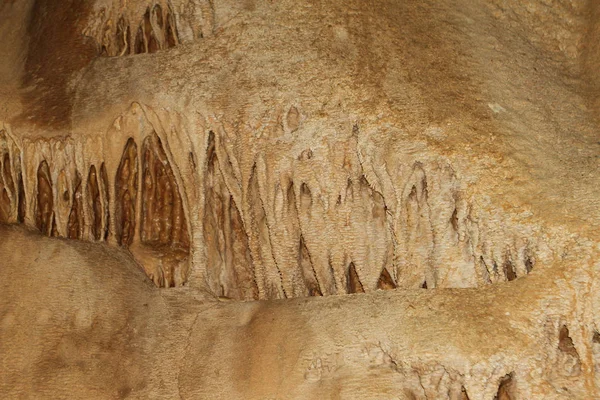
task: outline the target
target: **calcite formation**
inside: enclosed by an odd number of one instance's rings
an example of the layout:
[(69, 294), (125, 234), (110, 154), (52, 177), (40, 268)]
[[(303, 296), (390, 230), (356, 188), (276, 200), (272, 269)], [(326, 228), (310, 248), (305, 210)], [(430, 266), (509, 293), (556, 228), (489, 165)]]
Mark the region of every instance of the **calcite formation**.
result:
[(0, 394), (5, 398), (224, 398), (579, 399), (600, 397), (599, 242), (600, 3), (595, 0), (386, 1), (70, 0), (0, 0), (0, 229), (0, 265), (6, 278), (0, 284)]

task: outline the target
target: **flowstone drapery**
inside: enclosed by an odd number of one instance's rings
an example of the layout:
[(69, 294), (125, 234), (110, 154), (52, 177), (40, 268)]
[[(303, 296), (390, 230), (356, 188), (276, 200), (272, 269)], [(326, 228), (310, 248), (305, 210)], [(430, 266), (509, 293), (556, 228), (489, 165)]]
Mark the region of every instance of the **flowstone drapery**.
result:
[(0, 284), (0, 393), (7, 398), (244, 398), (563, 399), (600, 397), (600, 332), (598, 287), (599, 161), (600, 6), (594, 0), (518, 1), (310, 1), (100, 0), (0, 1), (0, 267), (6, 278)]

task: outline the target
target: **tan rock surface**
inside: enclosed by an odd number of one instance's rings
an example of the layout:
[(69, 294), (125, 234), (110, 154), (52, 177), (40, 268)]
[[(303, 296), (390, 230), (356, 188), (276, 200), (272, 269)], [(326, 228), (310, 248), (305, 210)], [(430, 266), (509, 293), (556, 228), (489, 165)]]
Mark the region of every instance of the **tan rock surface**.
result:
[(200, 0), (146, 1), (2, 1), (0, 9), (0, 222), (25, 225), (0, 227), (0, 265), (5, 273), (0, 300), (0, 393), (9, 398), (341, 398), (559, 399), (600, 397), (597, 277), (599, 173), (600, 7), (596, 1), (428, 1), (216, 2)]

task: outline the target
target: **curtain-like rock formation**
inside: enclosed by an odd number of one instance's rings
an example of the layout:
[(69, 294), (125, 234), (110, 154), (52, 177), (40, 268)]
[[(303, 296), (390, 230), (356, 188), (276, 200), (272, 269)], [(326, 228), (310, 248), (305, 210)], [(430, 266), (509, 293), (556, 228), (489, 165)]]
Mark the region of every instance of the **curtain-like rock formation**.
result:
[(0, 397), (159, 398), (269, 398), (536, 399), (598, 398), (600, 394), (600, 333), (598, 274), (600, 149), (598, 145), (598, 7), (592, 0), (505, 1), (325, 1), (93, 0), (82, 2), (0, 1), (0, 265), (7, 278), (0, 283)]

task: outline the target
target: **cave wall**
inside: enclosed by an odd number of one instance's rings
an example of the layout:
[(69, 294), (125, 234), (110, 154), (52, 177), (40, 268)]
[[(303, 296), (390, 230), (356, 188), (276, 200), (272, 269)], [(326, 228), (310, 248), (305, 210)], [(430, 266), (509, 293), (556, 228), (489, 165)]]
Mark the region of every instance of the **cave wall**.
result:
[(114, 398), (246, 398), (367, 397), (479, 399), (596, 398), (600, 382), (597, 257), (599, 210), (597, 114), (597, 7), (595, 1), (445, 1), (365, 3), (361, 1), (279, 2), (180, 0), (167, 1), (111, 0), (44, 2), (0, 2), (0, 105), (0, 266), (11, 279), (3, 280), (0, 301), (1, 392), (10, 398), (33, 392), (49, 397)]

